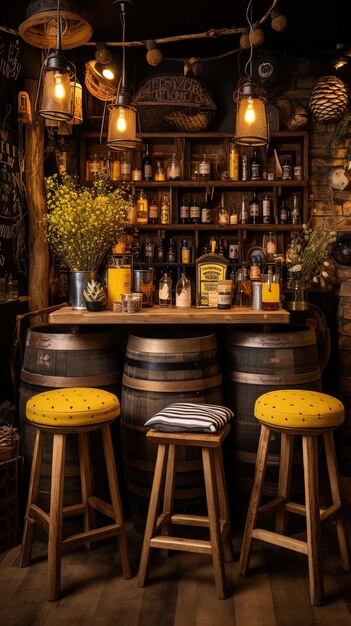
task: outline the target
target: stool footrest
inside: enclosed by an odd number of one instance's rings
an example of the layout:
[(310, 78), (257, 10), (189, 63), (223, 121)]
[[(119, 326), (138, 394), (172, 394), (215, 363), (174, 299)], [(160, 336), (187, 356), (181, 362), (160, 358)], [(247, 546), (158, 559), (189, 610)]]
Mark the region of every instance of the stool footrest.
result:
[(37, 523), (48, 533), (49, 529), (50, 515), (36, 505), (32, 504), (29, 509), (28, 513), (29, 521), (32, 523), (31, 517), (35, 523)]
[(85, 544), (91, 541), (98, 540), (111, 537), (116, 535), (120, 533), (121, 529), (120, 524), (114, 524), (112, 525), (106, 526), (100, 529), (94, 529), (75, 534), (67, 537), (62, 540), (62, 548), (65, 549), (72, 548), (80, 545)]
[(167, 549), (183, 551), (189, 552), (200, 553), (210, 555), (212, 554), (212, 550), (210, 541), (195, 539), (190, 539), (168, 536), (159, 535), (152, 538), (149, 545), (153, 548)]
[(269, 502), (259, 508), (259, 513), (260, 517), (262, 517), (266, 515), (266, 514), (276, 510), (283, 505), (286, 501), (285, 497), (279, 496)]
[(98, 497), (93, 496), (88, 498), (88, 505), (90, 506), (101, 513), (111, 518), (112, 519), (114, 519), (114, 514), (113, 510), (112, 505), (104, 501)]
[(171, 516), (171, 521), (173, 524), (180, 525), (196, 526), (203, 527), (209, 527), (209, 520), (208, 516), (195, 515), (187, 514), (175, 514)]
[(78, 503), (80, 504), (71, 505), (64, 507), (63, 508), (63, 518), (70, 517), (75, 515), (84, 514), (86, 511), (86, 505), (82, 503)]
[(299, 540), (298, 539), (279, 534), (275, 532), (259, 528), (255, 528), (252, 532), (252, 538), (259, 539), (268, 543), (270, 543), (307, 555), (307, 542)]

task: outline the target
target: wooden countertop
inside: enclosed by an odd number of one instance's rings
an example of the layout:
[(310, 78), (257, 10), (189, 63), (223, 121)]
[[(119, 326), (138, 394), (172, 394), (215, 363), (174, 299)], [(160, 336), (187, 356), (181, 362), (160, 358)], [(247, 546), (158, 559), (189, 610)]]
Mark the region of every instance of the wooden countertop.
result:
[(289, 323), (291, 314), (283, 308), (276, 311), (259, 311), (244, 307), (236, 307), (229, 310), (207, 309), (200, 309), (193, 307), (189, 309), (161, 309), (157, 306), (145, 308), (137, 313), (125, 313), (109, 311), (93, 312), (86, 310), (74, 310), (69, 307), (64, 307), (49, 314), (49, 323), (56, 324), (144, 324), (152, 325), (181, 324), (246, 324)]

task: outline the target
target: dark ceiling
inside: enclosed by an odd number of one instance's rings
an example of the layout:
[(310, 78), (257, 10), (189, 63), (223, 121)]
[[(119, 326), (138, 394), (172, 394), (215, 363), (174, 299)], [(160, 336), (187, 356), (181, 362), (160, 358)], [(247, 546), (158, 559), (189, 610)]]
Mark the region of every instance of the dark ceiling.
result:
[[(249, 0), (220, 0), (216, 3), (200, 0), (174, 0), (170, 3), (165, 0), (134, 0), (127, 9), (126, 40), (142, 40), (160, 38), (168, 36), (202, 32), (213, 28), (238, 27), (246, 25), (245, 11)], [(306, 0), (279, 0), (279, 10), (288, 18), (288, 27), (283, 33), (273, 32), (268, 19), (265, 25), (265, 41), (262, 48), (285, 52), (290, 56), (321, 55), (336, 48), (337, 43), (349, 44), (351, 40), (349, 22), (345, 14), (347, 2), (339, 0), (329, 4)], [(87, 19), (94, 29), (93, 41), (119, 41), (121, 37), (121, 28), (119, 14), (119, 6), (112, 0), (73, 0), (79, 13)], [(239, 35), (231, 35), (212, 40), (200, 40), (169, 44), (162, 47), (162, 54), (175, 57), (196, 56), (208, 56), (225, 52), (238, 47)], [(0, 25), (17, 29), (19, 25), (25, 19), (27, 6), (33, 4), (33, 0), (0, 0)], [(270, 0), (253, 0), (253, 20), (260, 18), (271, 5)]]

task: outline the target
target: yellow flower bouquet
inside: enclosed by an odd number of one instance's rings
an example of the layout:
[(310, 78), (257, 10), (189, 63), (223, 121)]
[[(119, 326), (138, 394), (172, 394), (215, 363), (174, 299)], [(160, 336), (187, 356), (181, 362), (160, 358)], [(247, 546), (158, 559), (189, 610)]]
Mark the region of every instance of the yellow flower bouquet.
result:
[(58, 259), (72, 271), (97, 271), (107, 251), (123, 232), (128, 205), (123, 188), (110, 189), (104, 177), (94, 181), (91, 187), (79, 185), (74, 178), (67, 175), (60, 178), (56, 174), (46, 179), (47, 214), (44, 220), (44, 225), (46, 229), (46, 238), (52, 251)]

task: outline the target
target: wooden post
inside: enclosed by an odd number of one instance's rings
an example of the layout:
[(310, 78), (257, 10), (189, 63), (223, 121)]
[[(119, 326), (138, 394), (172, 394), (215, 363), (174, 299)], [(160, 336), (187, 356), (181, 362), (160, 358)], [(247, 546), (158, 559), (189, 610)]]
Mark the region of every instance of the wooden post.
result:
[(25, 179), (29, 226), (29, 273), (28, 280), (30, 301), (29, 306), (30, 311), (44, 308), (48, 306), (49, 273), (49, 256), (48, 245), (44, 239), (40, 224), (46, 213), (46, 198), (44, 184), (44, 131), (42, 119), (35, 114), (35, 102), (38, 82), (27, 78), (25, 82), (25, 89), (29, 95), (31, 103), (33, 118), (32, 123), (26, 125), (25, 143), (26, 147), (25, 164)]

